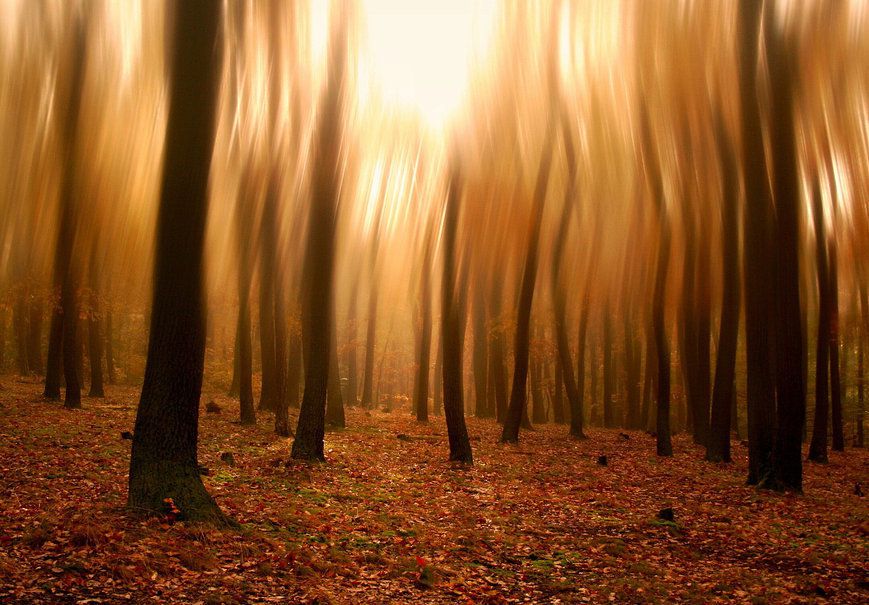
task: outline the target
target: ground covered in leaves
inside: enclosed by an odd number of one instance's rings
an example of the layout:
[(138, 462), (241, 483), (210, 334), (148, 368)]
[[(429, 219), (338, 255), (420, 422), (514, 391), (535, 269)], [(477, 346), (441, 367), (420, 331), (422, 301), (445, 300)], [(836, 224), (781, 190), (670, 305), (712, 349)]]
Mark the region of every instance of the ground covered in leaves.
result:
[[(590, 430), (586, 442), (568, 439), (565, 427), (549, 425), (522, 434), (519, 447), (500, 445), (495, 422), (468, 419), (476, 465), (469, 469), (448, 464), (444, 419), (436, 417), (427, 425), (418, 424), (405, 412), (348, 411), (348, 428), (326, 434), (327, 463), (310, 465), (289, 460), (291, 441), (276, 438), (264, 413), (257, 428), (236, 425), (237, 405), (216, 393), (203, 396), (221, 406), (221, 413), (201, 415), (200, 461), (209, 474), (203, 479), (219, 504), (241, 524), (240, 529), (214, 529), (171, 522), (169, 518), (144, 519), (124, 510), (130, 441), (120, 436), (133, 428), (137, 390), (110, 386), (107, 400), (86, 399), (82, 410), (70, 412), (40, 398), (41, 384), (5, 377), (0, 392), (0, 602), (141, 603), (388, 603), (745, 602), (749, 603), (862, 602), (869, 600), (869, 506), (854, 490), (858, 481), (866, 491), (869, 456), (862, 450), (832, 453), (829, 465), (806, 465), (805, 496), (765, 493), (745, 486), (746, 448), (735, 442), (735, 463), (710, 466), (686, 436), (676, 436), (674, 458), (656, 458), (653, 436), (637, 432)], [(673, 508), (673, 521), (658, 517), (664, 508)]]

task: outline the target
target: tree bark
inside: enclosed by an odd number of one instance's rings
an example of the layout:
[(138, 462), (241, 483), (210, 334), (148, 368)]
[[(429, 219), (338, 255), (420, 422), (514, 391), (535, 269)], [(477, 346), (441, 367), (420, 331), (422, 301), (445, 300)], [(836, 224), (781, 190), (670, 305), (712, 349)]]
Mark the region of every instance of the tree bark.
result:
[(229, 522), (202, 485), (197, 459), (198, 420), (205, 347), (205, 317), (202, 300), (203, 252), (208, 200), (208, 181), (212, 152), (219, 61), (217, 54), (221, 6), (209, 0), (188, 0), (174, 4), (174, 44), (165, 161), (158, 218), (154, 293), (145, 379), (136, 418), (130, 466), (128, 505), (134, 509), (157, 513), (165, 510), (169, 498), (187, 519), (224, 524)]

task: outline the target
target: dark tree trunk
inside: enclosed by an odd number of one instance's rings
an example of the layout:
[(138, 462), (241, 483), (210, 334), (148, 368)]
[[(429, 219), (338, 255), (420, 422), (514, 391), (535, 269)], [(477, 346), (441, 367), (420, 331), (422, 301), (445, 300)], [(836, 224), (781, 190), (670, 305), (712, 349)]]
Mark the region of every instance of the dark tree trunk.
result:
[(78, 362), (80, 353), (78, 336), (79, 324), (79, 311), (77, 302), (78, 288), (78, 267), (73, 257), (75, 251), (76, 225), (78, 220), (76, 171), (78, 163), (77, 152), (78, 126), (84, 78), (85, 44), (85, 31), (87, 15), (78, 17), (73, 35), (72, 64), (69, 89), (67, 122), (63, 137), (64, 167), (60, 196), (61, 215), (59, 229), (56, 262), (56, 283), (60, 283), (60, 304), (63, 320), (61, 343), (65, 386), (64, 408), (76, 409), (81, 407), (81, 383), (82, 373)]
[(713, 462), (730, 462), (731, 405), (735, 400), (735, 372), (740, 308), (739, 255), (738, 194), (736, 159), (728, 137), (722, 116), (717, 115), (716, 135), (722, 171), (722, 303), (710, 423), (706, 452), (706, 459)]
[(776, 306), (775, 367), (777, 395), (776, 418), (777, 424), (772, 474), (761, 478), (764, 486), (779, 489), (802, 490), (802, 467), (801, 440), (806, 410), (806, 394), (803, 382), (803, 342), (800, 291), (800, 224), (801, 206), (796, 143), (794, 94), (798, 68), (794, 51), (775, 30), (777, 26), (770, 10), (766, 20), (765, 31), (768, 69), (770, 76), (770, 134), (773, 163), (776, 228), (777, 239)]
[(432, 323), (432, 304), (431, 279), (433, 247), (431, 240), (431, 233), (426, 239), (421, 270), (420, 305), (420, 331), (418, 345), (417, 368), (414, 385), (414, 406), (417, 422), (428, 422), (428, 401), (431, 347)]
[(341, 163), (340, 157), (342, 110), (342, 90), (345, 80), (347, 33), (346, 15), (339, 13), (334, 18), (329, 46), (328, 81), (322, 98), (313, 163), (311, 211), (305, 263), (305, 302), (303, 315), (305, 328), (305, 386), (292, 453), (293, 459), (324, 460), (324, 436), (327, 389), (331, 354), (335, 233)]
[(442, 313), (441, 332), (442, 356), (443, 404), (448, 433), (450, 453), (449, 459), (467, 464), (473, 464), (473, 457), (464, 416), (463, 385), (463, 334), (464, 328), (462, 304), (458, 301), (457, 289), (466, 288), (466, 283), (456, 283), (456, 252), (457, 226), (461, 197), (458, 167), (453, 163), (444, 217), (443, 236), (442, 300), (441, 305)]
[(826, 230), (823, 219), (823, 203), (817, 183), (813, 191), (813, 215), (816, 238), (816, 259), (819, 308), (816, 347), (815, 410), (812, 437), (808, 457), (810, 461), (827, 463), (829, 408), (829, 377), (831, 334), (831, 307), (829, 267), (828, 263)]
[(240, 397), (240, 337), (239, 322), (237, 319), (235, 334), (233, 352), (233, 370), (231, 382), (228, 393), (228, 396), (233, 397)]
[(203, 251), (208, 199), (208, 175), (211, 163), (219, 60), (217, 54), (221, 6), (209, 0), (186, 0), (175, 4), (173, 68), (163, 179), (157, 229), (156, 268), (147, 365), (135, 426), (130, 468), (128, 505), (135, 510), (164, 511), (169, 498), (187, 519), (224, 523), (228, 521), (203, 486), (197, 461), (198, 418), (204, 360), (205, 318), (202, 301)]
[(527, 384), (529, 365), (530, 327), (531, 313), (538, 266), (538, 252), (541, 226), (547, 193), (555, 127), (555, 119), (550, 115), (544, 140), (533, 201), (532, 215), (529, 223), (528, 246), (523, 271), (517, 314), (517, 322), (514, 340), (514, 372), (510, 400), (501, 437), (502, 442), (517, 443), (519, 438), (519, 429), (522, 422), (523, 415), (527, 413)]
[(774, 300), (771, 290), (776, 271), (773, 260), (775, 253), (771, 200), (769, 194), (766, 157), (760, 113), (757, 77), (762, 4), (751, 0), (740, 0), (738, 11), (738, 45), (745, 201), (743, 216), (743, 262), (746, 346), (749, 459), (748, 484), (756, 484), (771, 471), (774, 432), (776, 391), (771, 360), (774, 313)]
[(648, 108), (644, 105), (642, 109), (641, 122), (643, 155), (647, 166), (647, 175), (651, 188), (651, 196), (656, 209), (659, 226), (658, 254), (654, 284), (652, 311), (652, 323), (656, 354), (657, 380), (656, 449), (659, 456), (672, 456), (670, 428), (670, 354), (665, 321), (666, 283), (671, 247), (671, 229), (666, 211), (664, 188), (658, 154), (652, 135), (649, 121)]

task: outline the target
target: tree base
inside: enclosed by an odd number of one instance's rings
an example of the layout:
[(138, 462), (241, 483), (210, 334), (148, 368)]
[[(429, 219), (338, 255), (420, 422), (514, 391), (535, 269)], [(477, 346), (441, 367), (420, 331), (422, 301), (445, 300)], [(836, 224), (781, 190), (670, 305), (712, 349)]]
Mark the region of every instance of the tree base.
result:
[(236, 522), (222, 512), (205, 488), (200, 476), (199, 469), (193, 466), (170, 461), (138, 462), (134, 460), (131, 464), (128, 500), (128, 507), (132, 510), (154, 515), (165, 514), (167, 505), (167, 499), (171, 499), (175, 506), (180, 512), (182, 520), (207, 523), (218, 526), (237, 526)]

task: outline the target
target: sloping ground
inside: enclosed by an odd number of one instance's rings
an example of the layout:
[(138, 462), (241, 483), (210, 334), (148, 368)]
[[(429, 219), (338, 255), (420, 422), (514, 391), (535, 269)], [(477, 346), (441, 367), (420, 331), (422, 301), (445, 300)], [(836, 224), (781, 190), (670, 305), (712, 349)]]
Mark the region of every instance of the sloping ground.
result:
[[(855, 482), (869, 492), (869, 456), (862, 450), (832, 453), (830, 465), (807, 465), (806, 496), (759, 492), (743, 485), (747, 450), (736, 442), (733, 465), (708, 465), (686, 436), (675, 438), (673, 459), (656, 458), (652, 436), (591, 429), (586, 442), (568, 440), (565, 427), (546, 426), (522, 435), (520, 447), (497, 445), (497, 424), (469, 419), (476, 465), (469, 469), (449, 465), (442, 417), (420, 426), (404, 412), (348, 412), (349, 429), (327, 433), (327, 464), (306, 465), (289, 461), (290, 442), (273, 437), (270, 418), (263, 414), (256, 429), (236, 426), (237, 404), (214, 395), (223, 412), (201, 415), (200, 461), (211, 473), (204, 480), (220, 504), (242, 524), (241, 530), (217, 530), (137, 517), (124, 510), (129, 443), (120, 433), (132, 429), (138, 391), (111, 387), (108, 400), (84, 400), (85, 410), (69, 412), (40, 398), (41, 386), (6, 377), (0, 392), (0, 602), (157, 603), (357, 602), (496, 603), (647, 602), (856, 603), (869, 601), (869, 509), (866, 498), (855, 494)], [(659, 509), (674, 508), (674, 523), (656, 518)], [(234, 465), (220, 459), (223, 452), (233, 453)], [(599, 454), (608, 456), (608, 466), (597, 464)]]

